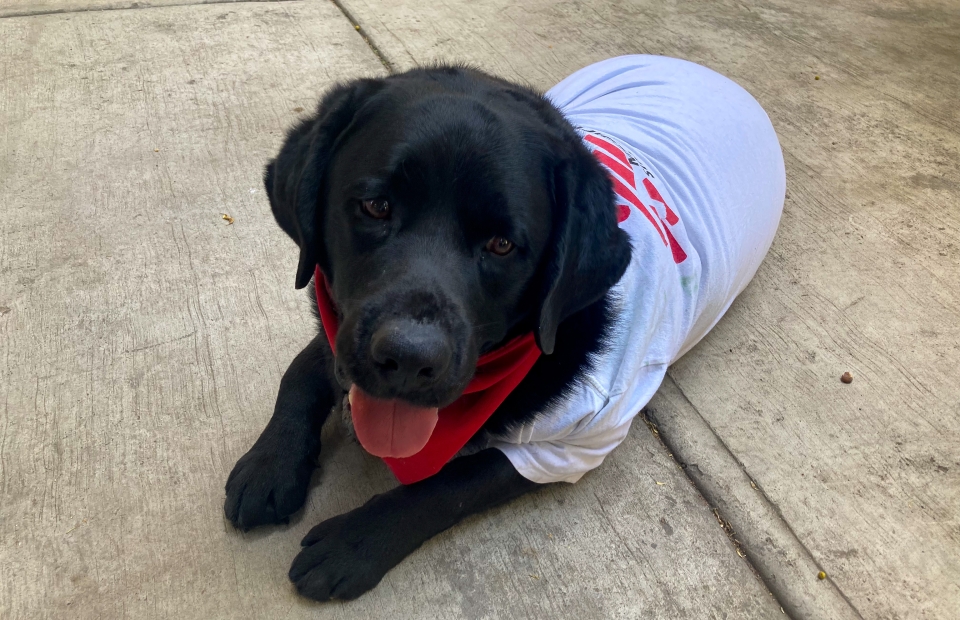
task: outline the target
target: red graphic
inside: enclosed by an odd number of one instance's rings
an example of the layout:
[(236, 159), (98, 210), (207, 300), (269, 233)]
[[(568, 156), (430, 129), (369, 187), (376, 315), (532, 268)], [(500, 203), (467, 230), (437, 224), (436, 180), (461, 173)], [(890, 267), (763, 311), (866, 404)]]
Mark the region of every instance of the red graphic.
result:
[(679, 218), (676, 214), (666, 203), (661, 196), (656, 188), (649, 179), (643, 178), (643, 184), (651, 198), (652, 199), (663, 204), (666, 212), (666, 223), (670, 225), (665, 228), (675, 263), (679, 264), (686, 260), (687, 255), (672, 234), (669, 227), (675, 225), (679, 222)]
[(601, 138), (588, 134), (585, 138), (586, 141), (608, 151), (612, 155), (613, 155), (625, 165), (630, 166), (629, 160), (625, 153), (615, 145)]
[(650, 198), (663, 204), (666, 210), (666, 219), (668, 224), (672, 226), (677, 224), (679, 220), (678, 216), (673, 212), (663, 199), (656, 188), (649, 179), (645, 178), (643, 184), (647, 191)]
[(672, 234), (669, 228), (665, 228), (674, 261), (678, 264), (682, 263), (687, 257), (687, 255)]
[[(676, 213), (669, 207), (649, 178), (644, 178), (642, 182), (651, 200), (662, 204), (666, 215), (662, 219), (656, 211), (651, 215), (652, 207), (647, 207), (640, 199), (637, 191), (633, 167), (624, 151), (605, 139), (587, 133), (584, 139), (595, 147), (592, 152), (596, 158), (608, 171), (608, 175), (613, 183), (616, 195), (622, 200), (640, 211), (658, 232), (664, 244), (670, 247), (673, 259), (678, 264), (686, 260), (687, 255), (669, 228), (678, 224), (680, 220)], [(627, 204), (618, 204), (617, 209), (617, 220), (620, 224), (629, 217), (631, 210)]]
[(600, 150), (593, 150), (594, 155), (601, 163), (621, 176), (631, 187), (635, 187), (635, 180), (632, 166), (628, 158), (625, 153), (615, 145), (607, 141), (588, 134), (584, 140), (606, 151), (606, 153)]
[(613, 159), (601, 150), (595, 150), (594, 155), (603, 165), (617, 174), (626, 181), (631, 187), (635, 187), (635, 181), (632, 168), (624, 165), (618, 161)]
[(667, 239), (657, 222), (640, 200), (617, 178), (610, 175), (613, 182), (616, 194), (620, 197), (628, 202), (638, 209), (650, 222), (657, 230), (666, 246), (668, 243)]

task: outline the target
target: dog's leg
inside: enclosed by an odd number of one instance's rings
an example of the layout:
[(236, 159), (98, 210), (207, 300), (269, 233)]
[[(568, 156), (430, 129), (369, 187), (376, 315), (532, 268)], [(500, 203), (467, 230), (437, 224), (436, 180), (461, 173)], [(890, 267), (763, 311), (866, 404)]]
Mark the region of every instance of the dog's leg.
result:
[(226, 482), (225, 515), (236, 527), (246, 530), (259, 525), (284, 522), (304, 504), (308, 485), (320, 448), (320, 430), (337, 397), (335, 385), (331, 378), (332, 355), (322, 331), (293, 361), (283, 377), (272, 418), (252, 448), (236, 464)]
[(399, 487), (373, 498), (360, 508), (325, 521), (312, 529), (302, 542), (303, 548), (292, 564), (289, 574), (301, 595), (318, 600), (354, 598), (376, 586), (387, 572), (427, 540), (469, 516), (511, 500), (539, 486), (521, 476), (499, 449), (487, 449), (475, 454), (455, 459), (434, 476), (416, 484)]

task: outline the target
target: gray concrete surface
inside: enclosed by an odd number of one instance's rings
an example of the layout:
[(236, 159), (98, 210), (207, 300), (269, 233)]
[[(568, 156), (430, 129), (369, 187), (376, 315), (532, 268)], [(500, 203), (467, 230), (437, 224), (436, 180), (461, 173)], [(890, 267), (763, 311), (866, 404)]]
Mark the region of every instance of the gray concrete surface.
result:
[(863, 618), (830, 576), (813, 580), (810, 575), (819, 575), (823, 568), (798, 538), (777, 508), (763, 492), (736, 457), (721, 441), (671, 377), (667, 376), (660, 389), (644, 411), (647, 423), (668, 449), (703, 496), (716, 509), (718, 518), (726, 522), (741, 554), (747, 557), (790, 618), (829, 618), (833, 620), (855, 620)]
[[(685, 396), (775, 505), (800, 542), (865, 618), (954, 618), (960, 615), (960, 273), (960, 65), (960, 5), (953, 1), (673, 2), (622, 0), (599, 3), (501, 0), (482, 2), (452, 0), (429, 4), (344, 0), (347, 7), (380, 49), (400, 67), (436, 59), (461, 59), (544, 88), (588, 62), (623, 53), (662, 53), (697, 61), (729, 75), (750, 90), (767, 109), (780, 136), (787, 164), (788, 196), (781, 232), (755, 281), (713, 333), (669, 373)], [(849, 369), (856, 377), (852, 385), (841, 385), (839, 375)]]
[(0, 6), (0, 17), (13, 17), (34, 16), (63, 13), (75, 13), (93, 11), (102, 11), (151, 8), (241, 2), (247, 3), (256, 2), (281, 2), (286, 0), (4, 0)]
[[(651, 2), (644, 0), (413, 3), (343, 0), (344, 7), (390, 64), (402, 68), (436, 59), (463, 60), (543, 88), (590, 61), (621, 53), (663, 53), (701, 62), (737, 79), (766, 106), (783, 141), (788, 173), (788, 202), (780, 235), (757, 278), (710, 337), (670, 371), (674, 386), (651, 404), (658, 418), (699, 436), (664, 437), (681, 461), (708, 468), (693, 478), (722, 514), (781, 600), (770, 595), (720, 527), (711, 508), (662, 445), (641, 423), (605, 466), (572, 488), (547, 490), (466, 524), (428, 544), (356, 603), (317, 605), (296, 598), (284, 575), (303, 532), (392, 484), (384, 468), (330, 428), (325, 462), (305, 510), (288, 526), (240, 535), (221, 519), (222, 480), (268, 418), (280, 375), (311, 329), (308, 308), (292, 288), (294, 249), (272, 222), (260, 185), (260, 169), (290, 123), (335, 79), (382, 73), (385, 68), (336, 5), (320, 1), (122, 8), (184, 1), (8, 0), (0, 8), (0, 562), (0, 618), (70, 617), (735, 618), (781, 617), (781, 601), (796, 617), (953, 618), (960, 607), (960, 284), (960, 111), (960, 11), (955, 2)], [(742, 479), (755, 480), (764, 501), (753, 505)], [(837, 381), (844, 369), (856, 375), (849, 387)]]
[(391, 573), (378, 589), (354, 603), (317, 605), (296, 597), (285, 573), (311, 525), (350, 508), (394, 484), (384, 467), (330, 428), (324, 463), (306, 509), (290, 525), (239, 535), (222, 519), (223, 482), (234, 461), (250, 446), (269, 416), (281, 373), (314, 328), (306, 300), (292, 287), (296, 250), (273, 223), (260, 181), (263, 163), (278, 147), (282, 131), (336, 79), (382, 73), (383, 67), (335, 6), (326, 2), (287, 2), (278, 4), (247, 3), (74, 13), (0, 19), (0, 201), (0, 481), (0, 566), (0, 618), (517, 618), (769, 618), (782, 617), (777, 603), (735, 550), (710, 510), (661, 446), (641, 424), (604, 470), (571, 489), (550, 489), (465, 524), (432, 542)]

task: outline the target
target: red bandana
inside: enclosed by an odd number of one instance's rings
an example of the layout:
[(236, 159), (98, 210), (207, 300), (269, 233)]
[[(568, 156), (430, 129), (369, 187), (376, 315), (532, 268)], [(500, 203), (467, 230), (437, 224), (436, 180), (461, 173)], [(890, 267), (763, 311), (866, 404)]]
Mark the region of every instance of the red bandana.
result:
[[(513, 339), (498, 349), (479, 356), (474, 376), (460, 397), (450, 405), (439, 410), (437, 424), (429, 440), (421, 451), (407, 458), (382, 458), (403, 485), (418, 482), (435, 474), (458, 452), (462, 449), (512, 391), (525, 377), (541, 354), (531, 333)], [(336, 354), (335, 343), (339, 322), (325, 277), (317, 266), (314, 277), (318, 307), (324, 330), (332, 351)]]

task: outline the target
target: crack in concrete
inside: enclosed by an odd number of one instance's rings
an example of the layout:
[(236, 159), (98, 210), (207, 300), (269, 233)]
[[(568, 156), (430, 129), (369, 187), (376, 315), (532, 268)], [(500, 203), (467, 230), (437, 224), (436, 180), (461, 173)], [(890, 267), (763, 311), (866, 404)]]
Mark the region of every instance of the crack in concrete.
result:
[(359, 22), (339, 0), (330, 0), (350, 23), (362, 38), (387, 71), (392, 74), (396, 73), (396, 69), (394, 64), (373, 40), (369, 34), (364, 30)]

